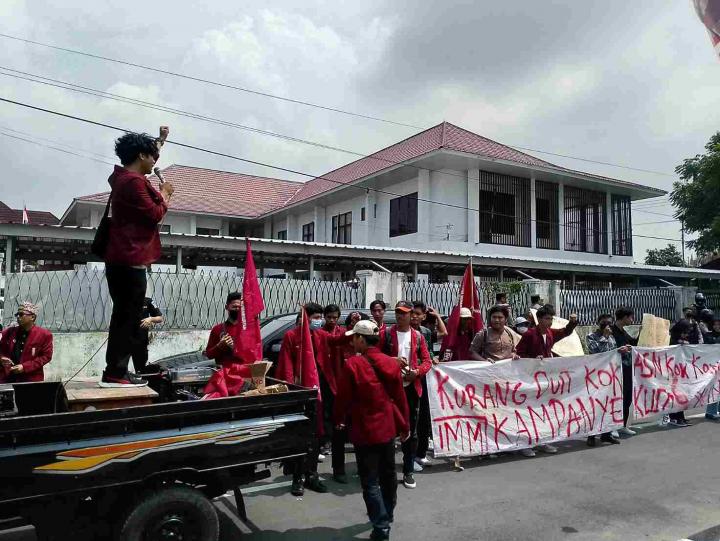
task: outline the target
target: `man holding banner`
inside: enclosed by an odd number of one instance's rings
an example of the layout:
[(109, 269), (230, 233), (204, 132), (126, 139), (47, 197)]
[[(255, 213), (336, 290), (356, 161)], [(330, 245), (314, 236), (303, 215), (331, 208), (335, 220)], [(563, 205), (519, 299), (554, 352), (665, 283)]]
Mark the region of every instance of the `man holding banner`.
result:
[(619, 435), (633, 436), (637, 433), (628, 427), (629, 414), (633, 399), (633, 375), (631, 347), (637, 346), (639, 340), (630, 336), (624, 328), (634, 323), (634, 312), (632, 308), (626, 307), (621, 307), (616, 310), (615, 317), (615, 322), (612, 328), (612, 333), (621, 356), (622, 360), (623, 390), (623, 427), (618, 430)]

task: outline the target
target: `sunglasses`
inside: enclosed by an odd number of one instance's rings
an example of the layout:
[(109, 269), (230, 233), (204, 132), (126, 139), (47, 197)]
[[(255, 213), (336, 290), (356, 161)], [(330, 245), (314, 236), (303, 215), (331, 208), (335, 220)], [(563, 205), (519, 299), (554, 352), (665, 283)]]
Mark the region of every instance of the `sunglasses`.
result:
[(31, 313), (27, 312), (17, 312), (15, 315), (15, 317), (29, 316), (33, 315)]

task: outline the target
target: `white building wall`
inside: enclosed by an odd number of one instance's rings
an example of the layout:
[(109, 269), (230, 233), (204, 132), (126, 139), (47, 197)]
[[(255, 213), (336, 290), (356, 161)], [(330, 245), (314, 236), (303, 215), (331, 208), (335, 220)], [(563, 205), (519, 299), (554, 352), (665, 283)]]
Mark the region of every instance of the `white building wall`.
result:
[(466, 207), (468, 206), (468, 184), (466, 171), (446, 171), (430, 172), (430, 200), (438, 203), (429, 204), (431, 217), (430, 222), (428, 242), (444, 241), (448, 233), (448, 223), (453, 227), (449, 232), (451, 242), (467, 243), (468, 235), (468, 223)]
[(194, 228), (191, 229), (191, 219), (189, 215), (178, 215), (169, 212), (165, 218), (164, 225), (170, 225), (172, 234), (195, 234)]

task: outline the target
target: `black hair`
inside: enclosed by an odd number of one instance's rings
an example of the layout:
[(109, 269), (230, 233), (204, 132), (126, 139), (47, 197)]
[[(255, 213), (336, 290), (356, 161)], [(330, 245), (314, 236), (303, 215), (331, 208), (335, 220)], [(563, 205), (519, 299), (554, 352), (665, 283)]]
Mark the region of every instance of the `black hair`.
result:
[(686, 319), (680, 319), (674, 324), (670, 330), (670, 345), (676, 345), (678, 341), (683, 334), (687, 334), (689, 335), (692, 329), (692, 324)]
[(239, 292), (235, 291), (228, 294), (226, 301), (226, 305), (228, 305), (232, 302), (236, 300), (241, 300), (243, 295)]
[(413, 308), (417, 308), (422, 310), (425, 314), (427, 311), (427, 307), (426, 303), (421, 300), (414, 300), (413, 302), (412, 300)]
[(501, 298), (505, 298), (507, 299), (508, 294), (505, 292), (498, 292), (496, 295), (496, 302), (499, 302)]
[(115, 143), (115, 153), (120, 160), (123, 166), (129, 165), (136, 161), (140, 154), (152, 155), (157, 161), (159, 154), (156, 139), (145, 133), (140, 134), (136, 133), (127, 133), (117, 139)]
[(323, 314), (323, 307), (317, 303), (313, 302), (307, 302), (304, 307), (308, 318), (315, 314)]
[(539, 295), (533, 295), (530, 297), (531, 303), (535, 304), (540, 302), (541, 298), (541, 296)]
[(597, 318), (596, 322), (599, 323), (604, 319), (612, 319), (612, 317), (610, 314), (606, 313), (601, 313)]
[(490, 319), (494, 313), (501, 313), (507, 320), (509, 317), (509, 312), (507, 308), (507, 307), (495, 305), (488, 310), (488, 319)]
[(622, 306), (617, 309), (615, 313), (615, 319), (618, 320), (622, 319), (629, 316), (633, 316), (635, 311), (631, 308), (627, 306)]
[(387, 309), (386, 303), (382, 300), (376, 299), (377, 300), (373, 300), (370, 304), (370, 310), (371, 310), (377, 305), (381, 306), (383, 310)]
[[(356, 311), (352, 311), (346, 318), (345, 323), (345, 328), (349, 328), (351, 322), (352, 316), (352, 314)], [(356, 312), (360, 314), (361, 321), (362, 320), (368, 320), (370, 319), (368, 315), (362, 312)]]
[(328, 304), (324, 309), (323, 314), (326, 315), (333, 313), (337, 313), (339, 315), (341, 311), (338, 305), (334, 304)]
[(380, 341), (380, 336), (378, 335), (359, 335), (362, 336), (365, 340), (367, 345), (370, 346), (376, 346), (378, 345)]
[(555, 310), (553, 305), (547, 304), (537, 310), (536, 316), (538, 320), (546, 316), (555, 316)]

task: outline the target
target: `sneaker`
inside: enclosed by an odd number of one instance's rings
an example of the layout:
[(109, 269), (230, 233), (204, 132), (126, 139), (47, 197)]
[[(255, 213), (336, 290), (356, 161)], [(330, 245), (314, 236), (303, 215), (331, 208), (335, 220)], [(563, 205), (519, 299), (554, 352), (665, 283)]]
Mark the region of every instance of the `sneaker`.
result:
[(456, 458), (454, 462), (453, 469), (453, 471), (458, 472), (460, 472), (464, 471), (464, 468), (461, 464), (461, 462), (459, 458)]
[(291, 493), (293, 496), (300, 497), (304, 495), (304, 490), (302, 478), (293, 479), (291, 487)]
[(706, 419), (714, 421), (720, 420), (720, 414), (714, 414), (706, 413), (705, 416)]
[(548, 454), (556, 454), (558, 451), (557, 447), (547, 444), (544, 444), (537, 446), (537, 449)]
[(600, 440), (603, 442), (612, 444), (616, 445), (621, 443), (621, 439), (613, 437), (611, 434), (602, 434)]
[(344, 473), (334, 473), (333, 475), (333, 479), (337, 482), (341, 484), (348, 484), (348, 479), (346, 474)]
[(322, 453), (319, 453), (318, 456), (318, 462), (324, 462), (326, 458), (326, 455)]
[(421, 465), (416, 461), (414, 461), (413, 464), (413, 471), (416, 473), (422, 472), (423, 470), (423, 466)]
[(490, 454), (486, 455), (487, 459), (491, 460), (495, 460), (498, 459), (498, 455), (496, 454)]
[(618, 434), (619, 435), (630, 436), (634, 436), (638, 433), (634, 431), (627, 427), (623, 427), (617, 430)]
[(385, 529), (378, 529), (374, 528), (370, 536), (370, 541), (380, 541), (389, 540), (389, 528)]
[(426, 457), (422, 457), (424, 458), (417, 458), (415, 459), (416, 463), (417, 463), (424, 467), (428, 467), (433, 465), (432, 461)]
[(536, 454), (534, 450), (530, 448), (526, 448), (519, 451), (520, 454), (525, 457), (534, 457), (537, 455)]
[(327, 487), (322, 481), (317, 473), (309, 475), (305, 483), (305, 487), (315, 492), (320, 493), (327, 493), (328, 491)]
[(129, 373), (120, 378), (109, 376), (104, 372), (101, 380), (98, 385), (103, 388), (140, 387), (147, 386), (148, 382), (145, 380)]
[(615, 438), (619, 438), (620, 437), (618, 432), (617, 430), (613, 430), (611, 433), (611, 436)]
[(403, 485), (408, 489), (412, 489), (416, 488), (416, 481), (415, 481), (413, 473), (406, 473), (403, 477)]

